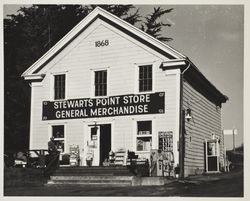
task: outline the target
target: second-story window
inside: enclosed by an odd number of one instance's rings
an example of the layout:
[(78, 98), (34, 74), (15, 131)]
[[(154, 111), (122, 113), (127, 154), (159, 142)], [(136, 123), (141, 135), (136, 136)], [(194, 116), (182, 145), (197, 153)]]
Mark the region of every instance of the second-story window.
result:
[(139, 92), (153, 91), (152, 90), (152, 65), (142, 65), (144, 66), (139, 66)]
[(56, 100), (61, 99), (65, 99), (65, 74), (61, 74), (59, 75), (55, 75), (54, 78), (54, 99)]
[(102, 70), (98, 71), (95, 71), (95, 96), (106, 96), (107, 94), (107, 70)]

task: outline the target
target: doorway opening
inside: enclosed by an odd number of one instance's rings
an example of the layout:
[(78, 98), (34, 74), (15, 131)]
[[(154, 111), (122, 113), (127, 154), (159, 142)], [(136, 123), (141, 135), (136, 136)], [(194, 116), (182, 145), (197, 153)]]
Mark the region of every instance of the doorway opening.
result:
[(111, 124), (103, 124), (101, 125), (100, 126), (100, 157), (100, 164), (98, 165), (102, 166), (104, 161), (109, 158), (109, 153), (111, 150)]

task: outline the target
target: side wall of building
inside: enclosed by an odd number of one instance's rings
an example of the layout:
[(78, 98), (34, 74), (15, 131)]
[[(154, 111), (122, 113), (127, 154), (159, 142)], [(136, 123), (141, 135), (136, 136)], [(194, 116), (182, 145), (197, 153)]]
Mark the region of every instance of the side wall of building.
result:
[(204, 146), (205, 140), (212, 139), (212, 134), (219, 138), (220, 152), (220, 164), (223, 164), (223, 158), (224, 142), (223, 136), (221, 132), (221, 108), (207, 99), (206, 97), (192, 87), (185, 79), (183, 82), (183, 109), (191, 108), (191, 113), (192, 119), (188, 121), (186, 118), (185, 122), (184, 137), (185, 137), (184, 172), (185, 176), (191, 174), (199, 174), (205, 171), (205, 150)]

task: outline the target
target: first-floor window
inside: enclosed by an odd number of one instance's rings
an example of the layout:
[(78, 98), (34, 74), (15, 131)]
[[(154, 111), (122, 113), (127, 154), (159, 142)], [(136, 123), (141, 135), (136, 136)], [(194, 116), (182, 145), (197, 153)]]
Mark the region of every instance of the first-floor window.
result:
[(137, 121), (137, 126), (136, 143), (136, 150), (139, 151), (150, 151), (150, 150), (152, 147), (152, 121)]
[(52, 126), (52, 135), (54, 138), (54, 142), (57, 149), (59, 151), (62, 153), (64, 152), (65, 148), (65, 132), (64, 125), (54, 125), (56, 126)]

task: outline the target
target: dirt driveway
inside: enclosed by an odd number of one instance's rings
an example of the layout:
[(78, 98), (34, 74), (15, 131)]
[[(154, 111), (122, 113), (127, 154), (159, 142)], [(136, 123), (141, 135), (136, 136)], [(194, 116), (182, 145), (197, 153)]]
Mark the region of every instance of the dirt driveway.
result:
[(141, 197), (150, 196), (167, 196), (200, 197), (243, 197), (243, 170), (239, 170), (234, 172), (205, 176), (197, 176), (191, 177), (181, 181), (174, 181), (164, 186), (156, 186), (134, 187), (119, 187), (99, 186), (67, 185), (38, 186), (21, 186), (13, 188), (14, 187), (4, 187), (4, 196), (143, 196)]

